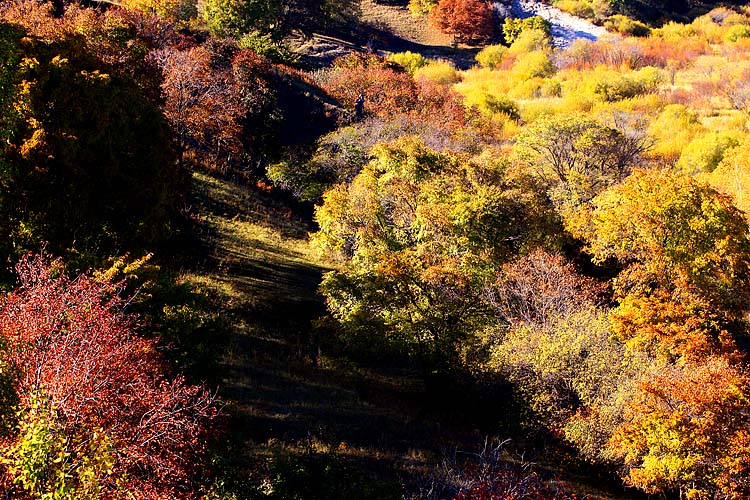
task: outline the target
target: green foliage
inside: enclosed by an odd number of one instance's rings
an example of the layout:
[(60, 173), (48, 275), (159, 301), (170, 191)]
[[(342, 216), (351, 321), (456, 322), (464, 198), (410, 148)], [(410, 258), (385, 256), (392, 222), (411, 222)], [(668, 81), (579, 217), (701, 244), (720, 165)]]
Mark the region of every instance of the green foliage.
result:
[(525, 30), (521, 32), (510, 46), (507, 52), (511, 55), (520, 55), (531, 52), (540, 51), (551, 52), (552, 48), (551, 37), (542, 30), (533, 29), (535, 30)]
[(735, 132), (710, 132), (697, 138), (688, 144), (682, 152), (677, 166), (689, 175), (694, 175), (700, 173), (705, 173), (714, 171), (721, 161), (727, 151), (739, 145), (741, 141), (740, 134)]
[(608, 102), (613, 102), (631, 98), (648, 93), (656, 91), (665, 80), (663, 73), (660, 69), (649, 66), (627, 75), (621, 73), (616, 71), (605, 72), (603, 71), (599, 74), (595, 74), (591, 83), (593, 86), (593, 93), (602, 100)]
[(583, 303), (578, 311), (550, 318), (546, 325), (530, 324), (512, 328), (502, 337), (502, 342), (492, 349), (492, 362), (513, 381), (516, 387), (535, 415), (529, 423), (536, 424), (542, 422), (551, 427), (562, 429), (579, 409), (602, 404), (617, 390), (624, 351), (620, 343), (612, 339), (612, 331), (607, 312), (603, 310), (597, 310)]
[(229, 36), (240, 37), (251, 32), (258, 32), (262, 35), (274, 32), (275, 24), (280, 14), (281, 4), (274, 0), (207, 0), (203, 9), (203, 16), (209, 30), (214, 36), (225, 37)]
[(516, 42), (522, 33), (529, 31), (538, 31), (542, 33), (545, 38), (551, 38), (551, 24), (544, 18), (537, 16), (533, 16), (525, 19), (515, 18), (505, 18), (503, 26), (503, 34), (506, 44), (510, 45)]
[(241, 36), (238, 42), (238, 46), (243, 49), (248, 49), (264, 57), (273, 63), (289, 65), (293, 65), (298, 62), (299, 56), (295, 54), (281, 43), (277, 41), (268, 33), (264, 34), (257, 31), (252, 31)]
[(479, 107), (481, 111), (492, 114), (499, 113), (503, 114), (512, 120), (519, 120), (520, 118), (517, 104), (509, 98), (503, 96), (497, 97), (486, 93), (482, 102)]
[(411, 12), (415, 17), (421, 15), (428, 14), (439, 2), (439, 0), (409, 0), (408, 7)]
[(168, 359), (176, 369), (188, 379), (197, 383), (218, 378), (222, 351), (231, 339), (231, 329), (226, 317), (220, 313), (221, 297), (207, 287), (191, 281), (189, 277), (179, 276), (175, 272), (151, 262), (151, 254), (135, 260), (127, 255), (108, 259), (101, 270), (94, 273), (96, 279), (101, 282), (123, 282), (127, 284), (127, 290), (135, 296), (130, 302), (130, 311), (139, 314), (145, 322), (142, 335), (157, 338), (165, 346), (164, 351)]
[[(71, 498), (86, 500), (95, 500), (101, 497), (103, 490), (100, 483), (101, 479), (110, 475), (115, 460), (113, 447), (105, 434), (96, 431), (88, 436), (66, 436), (64, 430), (56, 421), (58, 417), (56, 411), (43, 396), (34, 395), (27, 406), (27, 410), (19, 415), (19, 439), (7, 449), (2, 459), (3, 464), (8, 468), (17, 483), (33, 498), (43, 500), (63, 500)], [(81, 456), (72, 456), (79, 451)]]
[(389, 57), (389, 61), (393, 62), (403, 67), (409, 74), (414, 75), (415, 71), (428, 64), (428, 59), (418, 53), (414, 53), (410, 51), (404, 51), (406, 52), (394, 53)]
[(478, 52), (475, 58), (482, 68), (497, 69), (504, 59), (507, 53), (507, 47), (500, 45), (490, 45)]
[(340, 185), (325, 193), (323, 205), (315, 211), (320, 230), (313, 238), (325, 251), (342, 253), (346, 267), (325, 277), (321, 287), (333, 315), (341, 321), (349, 337), (371, 343), (392, 344), (422, 360), (426, 368), (442, 371), (458, 366), (461, 344), (486, 318), (486, 310), (479, 299), (483, 282), (490, 277), (494, 266), (537, 241), (539, 226), (550, 223), (547, 214), (532, 193), (522, 193), (503, 181), (502, 165), (486, 158), (467, 163), (452, 156), (431, 151), (411, 137), (380, 146), (374, 149), (375, 159), (348, 185)]
[(354, 178), (370, 159), (369, 148), (374, 145), (373, 139), (367, 137), (367, 130), (359, 127), (351, 126), (340, 128), (319, 139), (316, 151), (308, 161), (300, 164), (293, 164), (289, 162), (279, 163), (269, 166), (267, 173), (269, 179), (277, 185), (291, 192), (301, 200), (319, 201), (325, 191), (341, 181), (349, 182)]

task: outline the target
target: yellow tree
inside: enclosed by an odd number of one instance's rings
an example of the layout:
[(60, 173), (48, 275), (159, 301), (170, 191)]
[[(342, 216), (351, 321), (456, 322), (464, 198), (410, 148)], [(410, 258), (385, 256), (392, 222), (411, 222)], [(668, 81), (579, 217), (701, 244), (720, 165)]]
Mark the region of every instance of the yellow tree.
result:
[(569, 228), (587, 242), (587, 249), (598, 263), (613, 258), (624, 268), (613, 284), (619, 304), (613, 315), (615, 330), (633, 349), (646, 350), (659, 357), (670, 360), (686, 356), (690, 357), (703, 356), (717, 349), (728, 351), (735, 349), (732, 334), (740, 331), (743, 317), (750, 303), (750, 247), (747, 222), (744, 216), (732, 203), (730, 198), (686, 176), (660, 170), (637, 170), (621, 184), (604, 192), (593, 201), (593, 208), (567, 220)]
[(503, 176), (503, 163), (495, 161), (462, 161), (451, 155), (431, 151), (417, 138), (406, 138), (373, 148), (375, 159), (349, 184), (338, 185), (324, 194), (324, 204), (315, 211), (320, 230), (313, 238), (323, 249), (341, 254), (344, 265), (341, 271), (328, 274), (321, 285), (331, 312), (341, 321), (351, 338), (365, 338), (368, 344), (379, 341), (395, 345), (419, 358), (429, 370), (444, 371), (457, 362), (461, 344), (488, 315), (481, 297), (483, 286), (493, 277), (496, 266), (518, 252), (534, 245), (552, 219), (538, 198), (514, 188)]

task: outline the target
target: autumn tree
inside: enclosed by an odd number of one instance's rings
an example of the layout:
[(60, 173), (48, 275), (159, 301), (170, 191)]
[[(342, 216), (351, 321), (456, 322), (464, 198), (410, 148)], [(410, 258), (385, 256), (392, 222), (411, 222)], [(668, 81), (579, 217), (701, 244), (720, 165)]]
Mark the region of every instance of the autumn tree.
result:
[(634, 399), (628, 403), (627, 421), (619, 427), (608, 444), (609, 451), (625, 462), (625, 481), (649, 493), (679, 491), (681, 497), (694, 499), (709, 498), (743, 498), (750, 494), (750, 434), (750, 381), (745, 363), (737, 363), (720, 356), (711, 356), (700, 363), (656, 368), (641, 380)]
[(246, 110), (235, 81), (231, 65), (226, 63), (222, 66), (214, 65), (212, 54), (202, 45), (183, 50), (167, 48), (154, 52), (152, 56), (163, 72), (164, 113), (176, 135), (176, 147), (181, 167), (188, 159), (192, 163), (213, 170), (223, 171), (242, 154), (242, 144), (240, 138), (242, 128), (240, 121)]
[(502, 164), (487, 158), (466, 163), (449, 154), (436, 153), (413, 138), (405, 138), (392, 143), (375, 146), (374, 158), (350, 184), (341, 184), (328, 191), (315, 215), (321, 230), (315, 234), (316, 242), (330, 252), (337, 252), (344, 258), (345, 268), (326, 276), (321, 287), (331, 311), (353, 338), (365, 338), (371, 345), (376, 342), (397, 347), (421, 360), (425, 369), (444, 372), (459, 364), (461, 343), (487, 318), (487, 307), (481, 299), (481, 290), (497, 265), (532, 243), (548, 219), (533, 209), (537, 202), (532, 194), (522, 193), (503, 181)]
[(620, 185), (604, 192), (593, 201), (593, 210), (584, 217), (585, 222), (572, 230), (587, 241), (587, 249), (599, 263), (609, 258), (618, 260), (624, 268), (613, 284), (619, 305), (614, 314), (616, 333), (634, 349), (645, 350), (665, 359), (702, 357), (718, 350), (731, 351), (735, 348), (733, 336), (738, 334), (743, 316), (750, 306), (750, 266), (747, 220), (728, 197), (684, 175), (655, 170), (637, 170)]
[(568, 315), (580, 309), (596, 305), (600, 287), (593, 279), (582, 276), (561, 256), (551, 255), (539, 249), (520, 259), (502, 266), (498, 273), (496, 281), (485, 289), (486, 300), (492, 305), (503, 322), (510, 325), (532, 325), (544, 327), (555, 318)]
[(351, 54), (334, 60), (333, 67), (320, 83), (324, 89), (346, 107), (352, 109), (357, 96), (361, 93), (365, 98), (365, 113), (381, 116), (389, 116), (414, 109), (417, 104), (417, 87), (412, 77), (397, 64), (389, 63), (386, 59), (376, 56), (355, 54)]
[(21, 29), (1, 25), (1, 44), (11, 55), (0, 60), (1, 102), (12, 108), (0, 118), (0, 134), (4, 139), (1, 151), (3, 194), (0, 203), (0, 229), (7, 254), (46, 239), (56, 249), (68, 248), (75, 244), (79, 250), (105, 251), (116, 246), (130, 247), (162, 239), (169, 228), (185, 185), (183, 172), (178, 169), (170, 146), (171, 135), (160, 111), (149, 99), (140, 83), (92, 53), (73, 36), (50, 42), (26, 37)]
[(59, 261), (50, 263), (40, 256), (25, 256), (16, 267), (20, 286), (3, 300), (0, 312), (0, 334), (7, 346), (3, 360), (17, 372), (14, 386), (18, 396), (18, 431), (2, 441), (3, 473), (6, 487), (14, 498), (120, 498), (123, 494), (145, 499), (187, 498), (191, 496), (199, 459), (203, 451), (206, 426), (216, 414), (212, 396), (203, 388), (186, 385), (181, 378), (167, 379), (156, 342), (136, 336), (134, 319), (123, 313), (125, 303), (116, 284), (95, 281), (85, 274), (70, 280), (61, 271)]
[(453, 36), (455, 41), (473, 44), (486, 43), (493, 38), (495, 31), (495, 20), (489, 3), (483, 0), (441, 0), (430, 12), (430, 20), (433, 25), (444, 32)]
[(647, 143), (642, 136), (627, 135), (615, 128), (603, 125), (591, 119), (572, 116), (541, 118), (519, 135), (515, 149), (517, 157), (528, 166), (530, 172), (547, 185), (549, 196), (559, 206), (575, 205), (589, 201), (601, 191), (625, 178), (647, 148)]

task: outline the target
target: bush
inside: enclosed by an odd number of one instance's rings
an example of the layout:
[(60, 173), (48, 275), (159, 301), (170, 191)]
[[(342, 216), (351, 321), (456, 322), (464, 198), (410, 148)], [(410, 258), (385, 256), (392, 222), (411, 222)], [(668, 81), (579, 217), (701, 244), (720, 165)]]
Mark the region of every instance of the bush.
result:
[(450, 62), (444, 61), (431, 61), (426, 65), (421, 67), (415, 71), (414, 76), (415, 80), (426, 80), (435, 83), (447, 85), (453, 84), (459, 82), (461, 79), (459, 74), (455, 67)]
[(512, 70), (515, 79), (520, 80), (527, 80), (538, 77), (543, 78), (553, 75), (555, 72), (555, 68), (552, 63), (548, 54), (542, 51), (534, 51), (523, 55), (517, 58)]
[(37, 246), (40, 241), (48, 241), (52, 249), (61, 252), (72, 247), (102, 255), (115, 248), (134, 248), (161, 240), (167, 235), (179, 201), (187, 186), (187, 174), (178, 168), (172, 148), (172, 135), (161, 111), (149, 101), (141, 83), (132, 75), (119, 74), (74, 39), (68, 41), (27, 43), (21, 30), (0, 24), (0, 47), (7, 47), (11, 55), (0, 58), (0, 136), (3, 142), (0, 158), (3, 172), (3, 199), (0, 205), (0, 253), (4, 259), (11, 253)]
[(414, 490), (408, 493), (404, 498), (408, 500), (485, 500), (523, 500), (527, 499), (540, 500), (574, 500), (578, 497), (568, 491), (568, 486), (553, 475), (534, 469), (533, 464), (525, 462), (522, 455), (515, 455), (505, 448), (506, 442), (488, 441), (478, 453), (469, 453), (461, 454), (472, 458), (469, 460), (459, 459), (456, 453), (451, 456), (446, 456), (440, 466), (432, 470), (429, 476), (422, 479)]
[(417, 102), (417, 88), (413, 79), (409, 74), (382, 58), (374, 56), (351, 55), (335, 59), (332, 70), (323, 76), (322, 86), (327, 92), (346, 106), (352, 108), (358, 95), (362, 93), (366, 99), (365, 106), (365, 113), (373, 113), (380, 116), (387, 116), (415, 109)]
[(677, 165), (680, 168), (690, 175), (701, 173), (714, 171), (721, 161), (727, 151), (734, 147), (739, 145), (741, 141), (741, 134), (728, 132), (710, 132), (695, 139), (683, 150)]
[(408, 7), (412, 14), (416, 17), (421, 15), (428, 14), (439, 2), (439, 0), (409, 0)]
[(157, 343), (135, 335), (133, 319), (121, 313), (127, 302), (120, 294), (122, 288), (109, 282), (99, 282), (84, 274), (72, 280), (62, 273), (60, 262), (50, 263), (40, 256), (26, 256), (18, 265), (19, 286), (14, 292), (4, 297), (0, 314), (0, 329), (7, 344), (7, 360), (17, 371), (16, 389), (19, 397), (19, 426), (17, 434), (1, 443), (3, 484), (18, 484), (28, 495), (10, 493), (12, 498), (115, 498), (146, 494), (150, 498), (187, 498), (199, 473), (209, 423), (216, 415), (212, 395), (205, 389), (185, 384), (183, 379), (167, 380)]
[(506, 44), (513, 44), (523, 32), (535, 30), (541, 31), (547, 38), (551, 37), (551, 24), (546, 20), (538, 16), (534, 16), (526, 19), (510, 18), (506, 18), (503, 25), (503, 34)]
[(529, 29), (521, 32), (514, 40), (509, 48), (508, 53), (513, 55), (522, 54), (535, 51), (542, 51), (549, 52), (552, 48), (551, 39), (549, 33), (538, 29)]
[(750, 38), (750, 26), (743, 24), (738, 24), (730, 27), (726, 32), (724, 36), (725, 41), (734, 43), (741, 39), (746, 38)]
[(554, 5), (558, 8), (575, 16), (588, 19), (591, 19), (595, 17), (594, 9), (592, 5), (586, 1), (576, 0), (557, 0)]
[(619, 14), (608, 17), (604, 24), (608, 31), (616, 32), (625, 35), (640, 37), (647, 37), (651, 31), (650, 27), (641, 22), (620, 14)]
[(428, 59), (418, 53), (414, 53), (410, 51), (398, 53), (392, 54), (389, 58), (390, 61), (403, 67), (409, 74), (414, 75), (416, 70), (428, 64)]
[(270, 61), (279, 64), (292, 65), (298, 62), (299, 56), (291, 51), (280, 43), (276, 41), (268, 34), (263, 34), (257, 31), (253, 31), (242, 36), (238, 42), (238, 46), (243, 49), (248, 49), (264, 57)]
[(481, 67), (491, 69), (497, 69), (504, 59), (508, 51), (507, 47), (500, 45), (490, 45), (481, 50), (476, 56), (475, 58)]

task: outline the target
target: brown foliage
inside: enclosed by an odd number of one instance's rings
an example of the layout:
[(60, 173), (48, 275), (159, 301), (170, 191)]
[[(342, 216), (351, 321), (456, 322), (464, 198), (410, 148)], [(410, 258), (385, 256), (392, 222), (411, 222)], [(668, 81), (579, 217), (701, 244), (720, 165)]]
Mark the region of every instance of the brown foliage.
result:
[(590, 306), (598, 301), (597, 297), (602, 292), (601, 287), (593, 280), (577, 273), (574, 267), (561, 256), (548, 254), (542, 250), (538, 250), (514, 262), (504, 265), (495, 283), (485, 290), (485, 297), (505, 322), (515, 325), (525, 324), (543, 326), (548, 326), (550, 321)]
[(242, 128), (239, 120), (247, 110), (239, 92), (230, 67), (213, 67), (212, 54), (205, 47), (199, 46), (182, 50), (167, 48), (153, 52), (153, 57), (163, 72), (162, 92), (165, 99), (163, 111), (176, 136), (178, 152), (181, 164), (189, 157), (196, 163), (212, 170), (224, 171), (228, 165), (242, 153), (242, 145), (239, 139)]

